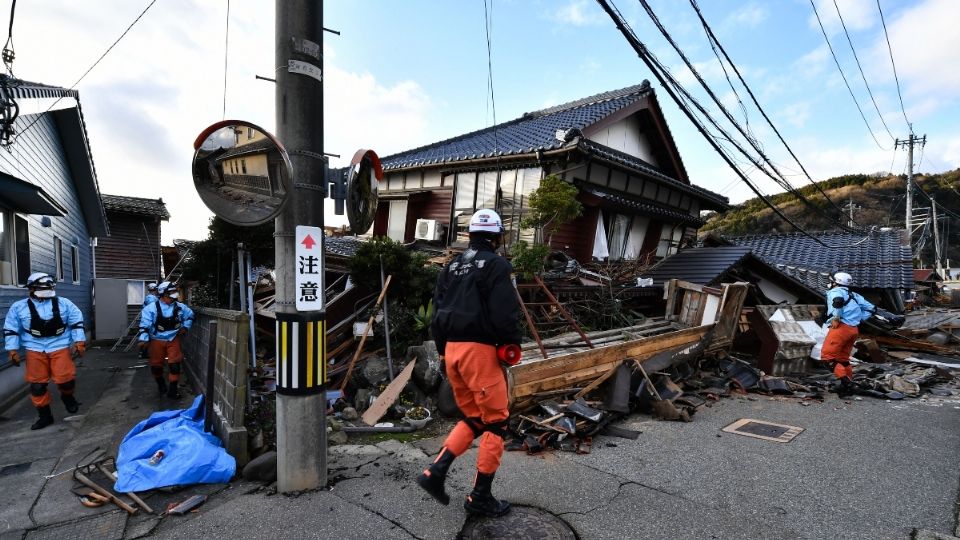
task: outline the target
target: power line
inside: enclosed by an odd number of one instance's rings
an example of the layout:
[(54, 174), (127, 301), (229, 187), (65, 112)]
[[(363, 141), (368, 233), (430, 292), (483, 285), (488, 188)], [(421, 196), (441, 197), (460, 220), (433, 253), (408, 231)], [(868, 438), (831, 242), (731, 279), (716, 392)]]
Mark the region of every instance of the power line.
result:
[(16, 0), (12, 0), (8, 32), (8, 38), (2, 51), (2, 60), (7, 70), (8, 74), (12, 77), (13, 73), (12, 67), (15, 56), (13, 41), (13, 30), (16, 4)]
[(828, 244), (821, 239), (811, 234), (794, 222), (775, 205), (743, 173), (733, 162), (728, 154), (710, 134), (700, 120), (692, 112), (685, 101), (678, 96), (676, 90), (684, 93), (686, 99), (693, 103), (712, 124), (719, 129), (712, 117), (682, 87), (639, 39), (626, 22), (620, 11), (607, 0), (596, 0), (612, 20), (634, 50), (655, 76), (668, 94), (714, 149), (734, 171), (767, 206), (782, 219), (801, 233), (827, 248), (846, 248), (866, 241), (870, 237), (865, 237), (854, 244), (841, 246)]
[(230, 0), (227, 0), (227, 4), (225, 28), (225, 42), (224, 65), (224, 78), (223, 101), (223, 115), (222, 120), (226, 118), (225, 112), (227, 100), (228, 62), (229, 44), (230, 10)]
[(886, 150), (880, 143), (869, 124), (859, 104), (842, 69), (825, 30), (813, 0), (809, 0), (812, 7), (826, 43), (850, 95), (854, 102), (871, 136), (879, 148)]
[[(743, 155), (755, 163), (759, 170), (809, 208), (819, 213), (842, 228), (851, 230), (846, 222), (837, 220), (804, 196), (783, 176), (775, 165), (765, 154), (756, 141), (737, 121), (704, 79), (661, 22), (647, 0), (639, 0), (650, 19), (679, 56), (725, 117), (747, 141), (772, 172), (758, 163), (737, 143), (728, 135), (724, 133), (726, 139)], [(713, 124), (719, 129), (719, 125)], [(706, 115), (706, 111), (701, 111)]]
[(842, 26), (845, 35), (854, 57), (857, 66), (870, 98), (875, 107), (881, 122), (891, 139), (895, 138), (890, 131), (875, 100), (870, 87), (867, 81), (855, 49), (838, 6), (837, 1), (833, 0), (834, 5)]
[(830, 205), (839, 210), (839, 206), (835, 203), (830, 198), (820, 186), (818, 182), (814, 181), (803, 165), (769, 117), (744, 79), (739, 70), (715, 35), (712, 29), (705, 19), (697, 4), (696, 0), (690, 0), (691, 5), (696, 12), (711, 44), (715, 43), (731, 67), (746, 90), (752, 101), (767, 123), (793, 159), (798, 165), (805, 176), (814, 186), (819, 193), (827, 200)]
[[(104, 58), (127, 34), (155, 3), (158, 0), (152, 0), (124, 31), (106, 50), (67, 90), (71, 90), (75, 88)], [(58, 103), (64, 98), (61, 96), (42, 113), (35, 118), (30, 124), (16, 135), (14, 141), (29, 130)]]
[(880, 5), (880, 0), (877, 0), (877, 6), (880, 16), (888, 49), (888, 51), (895, 80), (899, 101), (904, 118), (909, 128), (910, 122), (907, 117), (897, 74), (896, 68), (889, 37), (882, 9)]

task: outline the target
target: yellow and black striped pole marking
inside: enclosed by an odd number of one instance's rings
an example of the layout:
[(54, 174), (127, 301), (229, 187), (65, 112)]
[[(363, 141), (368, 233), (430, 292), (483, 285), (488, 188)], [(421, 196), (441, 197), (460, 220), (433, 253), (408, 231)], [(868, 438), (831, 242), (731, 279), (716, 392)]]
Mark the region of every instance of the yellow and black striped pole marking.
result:
[(325, 336), (326, 326), (323, 314), (312, 315), (283, 313), (276, 313), (277, 392), (286, 395), (309, 395), (323, 392), (327, 381)]

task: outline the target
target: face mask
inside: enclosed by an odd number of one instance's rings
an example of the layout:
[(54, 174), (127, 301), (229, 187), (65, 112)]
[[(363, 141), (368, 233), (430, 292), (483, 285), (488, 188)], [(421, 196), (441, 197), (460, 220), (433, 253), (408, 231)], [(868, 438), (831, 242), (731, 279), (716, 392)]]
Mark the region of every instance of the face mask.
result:
[(55, 290), (38, 290), (34, 293), (37, 298), (52, 298), (56, 296)]
[(168, 295), (168, 296), (173, 299), (176, 300), (179, 298), (179, 293), (172, 293)]

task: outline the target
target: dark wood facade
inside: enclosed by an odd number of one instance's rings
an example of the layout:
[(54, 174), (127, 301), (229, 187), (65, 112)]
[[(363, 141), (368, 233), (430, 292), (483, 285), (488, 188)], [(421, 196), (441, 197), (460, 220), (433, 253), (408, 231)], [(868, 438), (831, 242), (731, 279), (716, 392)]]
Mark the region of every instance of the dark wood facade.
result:
[(107, 210), (107, 216), (111, 232), (109, 237), (99, 239), (96, 251), (96, 274), (98, 278), (110, 278), (156, 280), (160, 277), (160, 218)]

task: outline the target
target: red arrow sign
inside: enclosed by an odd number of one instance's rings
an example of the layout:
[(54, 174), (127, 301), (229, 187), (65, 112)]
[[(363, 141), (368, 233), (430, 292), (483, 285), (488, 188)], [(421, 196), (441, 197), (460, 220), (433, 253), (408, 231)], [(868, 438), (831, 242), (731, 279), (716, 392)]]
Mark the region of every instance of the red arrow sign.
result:
[(312, 236), (308, 234), (301, 243), (302, 244), (307, 248), (305, 249), (312, 249), (315, 244), (316, 246), (316, 242), (312, 237)]

